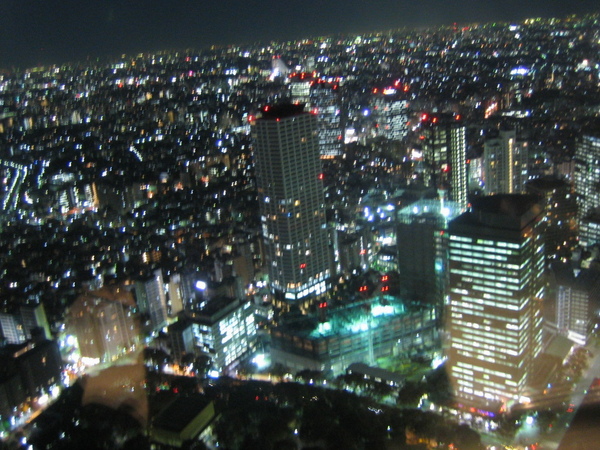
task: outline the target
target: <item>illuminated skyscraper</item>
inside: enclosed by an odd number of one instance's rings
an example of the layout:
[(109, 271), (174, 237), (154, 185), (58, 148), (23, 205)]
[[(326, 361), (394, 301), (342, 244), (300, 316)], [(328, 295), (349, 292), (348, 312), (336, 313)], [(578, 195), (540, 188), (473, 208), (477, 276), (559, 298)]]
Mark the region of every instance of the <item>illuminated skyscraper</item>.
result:
[(541, 304), (544, 293), (543, 275), (544, 267), (544, 248), (541, 232), (543, 211), (534, 196), (518, 195), (497, 195), (475, 199), (471, 212), (466, 212), (450, 222), (448, 230), (449, 238), (449, 313), (447, 317), (450, 337), (449, 360), (449, 374), (454, 387), (457, 402), (469, 407), (484, 408), (500, 403), (507, 405), (524, 400), (527, 380), (532, 371), (534, 358), (541, 352), (542, 323)]
[(338, 85), (329, 83), (308, 73), (300, 73), (290, 77), (290, 89), (291, 99), (294, 104), (304, 104), (307, 109), (317, 116), (317, 124), (320, 158), (327, 159), (342, 155), (343, 146), (343, 128), (341, 122), (341, 110)]
[(330, 256), (325, 214), (317, 129), (317, 116), (303, 111), (303, 105), (265, 106), (261, 119), (256, 120), (253, 130), (255, 142), (255, 164), (262, 226), (270, 284), (273, 291), (284, 294), (286, 301), (293, 301), (324, 292), (329, 274)]
[(498, 135), (493, 138), (486, 141), (484, 145), (484, 168), (485, 190), (487, 194), (503, 194), (524, 193), (528, 174), (528, 143), (517, 139), (516, 130), (501, 130)]
[(425, 165), (425, 184), (432, 187), (448, 189), (449, 193), (449, 199), (455, 201), (463, 209), (467, 204), (467, 194), (466, 137), (466, 127), (462, 123), (459, 115), (439, 114), (433, 115), (423, 114), (421, 118), (421, 133), (420, 137)]
[(342, 154), (343, 146), (343, 134), (341, 122), (341, 111), (337, 85), (321, 84), (317, 83), (312, 86), (310, 100), (311, 106), (318, 118), (319, 151), (322, 158), (329, 159)]
[(167, 303), (165, 287), (161, 270), (157, 268), (153, 274), (145, 279), (136, 281), (135, 286), (136, 301), (140, 312), (148, 314), (153, 329), (158, 329), (166, 323), (167, 319)]
[(575, 172), (574, 181), (578, 204), (578, 212), (579, 232), (580, 242), (584, 245), (592, 245), (600, 240), (600, 135), (589, 134), (582, 136), (577, 145), (575, 155)]
[(310, 104), (310, 96), (311, 86), (314, 81), (312, 75), (304, 73), (300, 73), (290, 77), (289, 89), (293, 103), (302, 104)]
[(399, 141), (405, 138), (408, 133), (408, 119), (407, 114), (408, 104), (406, 100), (400, 100), (390, 96), (382, 95), (373, 99), (373, 115), (378, 124), (378, 131), (380, 135), (390, 140)]

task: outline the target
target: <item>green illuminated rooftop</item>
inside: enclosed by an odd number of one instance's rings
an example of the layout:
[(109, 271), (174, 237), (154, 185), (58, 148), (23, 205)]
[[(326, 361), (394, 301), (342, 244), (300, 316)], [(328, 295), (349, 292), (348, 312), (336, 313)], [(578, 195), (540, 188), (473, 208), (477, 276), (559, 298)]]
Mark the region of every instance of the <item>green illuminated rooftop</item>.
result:
[(324, 337), (349, 335), (357, 333), (362, 333), (376, 328), (381, 324), (404, 315), (410, 311), (422, 308), (427, 308), (427, 306), (404, 301), (391, 295), (383, 295), (371, 299), (336, 308), (328, 309), (321, 313), (324, 317), (319, 314), (304, 316), (277, 328), (283, 331), (292, 333), (297, 336), (302, 336), (315, 339)]

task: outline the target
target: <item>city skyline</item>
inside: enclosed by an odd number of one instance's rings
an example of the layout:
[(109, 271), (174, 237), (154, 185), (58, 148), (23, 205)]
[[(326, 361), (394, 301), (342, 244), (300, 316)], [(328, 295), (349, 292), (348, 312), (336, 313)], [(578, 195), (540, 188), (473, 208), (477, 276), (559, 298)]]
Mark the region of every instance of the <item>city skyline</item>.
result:
[[(470, 441), (513, 440), (518, 415), (528, 442), (547, 441), (557, 445), (600, 369), (595, 343), (600, 344), (600, 235), (584, 234), (588, 210), (599, 203), (597, 132), (600, 128), (600, 15), (572, 17), (351, 35), (184, 51), (168, 51), (0, 74), (0, 360), (6, 368), (0, 375), (0, 438), (17, 438), (23, 423), (33, 448), (79, 443), (97, 423), (94, 402), (119, 410), (131, 398), (140, 406), (131, 430), (149, 445), (161, 437), (144, 426), (167, 412), (166, 402), (201, 390), (221, 408), (213, 380), (221, 376), (218, 392), (233, 392), (230, 381), (245, 390), (248, 376), (326, 385), (334, 397), (350, 389), (370, 403), (352, 408), (382, 425), (354, 427), (354, 421), (336, 421), (368, 432), (355, 438), (359, 448), (386, 448), (386, 439), (411, 445), (437, 439), (438, 448), (471, 448), (439, 413), (466, 422)], [(328, 449), (349, 448), (328, 432), (328, 418), (301, 400), (312, 398), (291, 383), (277, 383), (292, 389), (290, 403), (265, 391), (247, 396), (253, 408), (264, 401), (290, 405), (302, 414), (285, 421), (275, 437), (240, 425), (227, 409), (212, 425), (189, 436), (223, 448), (248, 448), (254, 442), (292, 440), (300, 449), (322, 440)], [(481, 408), (475, 419), (467, 403), (479, 398), (502, 402)], [(440, 426), (421, 428), (413, 419), (427, 410)], [(124, 441), (131, 433), (110, 422), (117, 434), (105, 439)], [(63, 423), (46, 420), (57, 412)], [(275, 424), (271, 416), (256, 424)], [(545, 406), (557, 408), (544, 418)], [(214, 415), (206, 406), (206, 424)], [(516, 142), (528, 151), (514, 152)]]
[(10, 1), (3, 4), (0, 20), (0, 70), (23, 69), (40, 65), (93, 61), (97, 58), (116, 58), (121, 55), (193, 48), (197, 49), (213, 45), (242, 45), (262, 41), (302, 39), (326, 35), (377, 32), (405, 27), (410, 28), (495, 21), (520, 21), (529, 17), (563, 17), (570, 14), (585, 14), (598, 12), (597, 4), (590, 0), (568, 3), (560, 1), (502, 2), (469, 0), (451, 4), (437, 0), (422, 2), (391, 2), (384, 0), (366, 3), (353, 0), (342, 4), (334, 1), (321, 2), (310, 9), (302, 2), (278, 2), (274, 0), (257, 4), (235, 0), (226, 4), (214, 2), (191, 4), (179, 1), (169, 3), (168, 8), (154, 0), (132, 4), (112, 2), (78, 2), (67, 0), (58, 4)]

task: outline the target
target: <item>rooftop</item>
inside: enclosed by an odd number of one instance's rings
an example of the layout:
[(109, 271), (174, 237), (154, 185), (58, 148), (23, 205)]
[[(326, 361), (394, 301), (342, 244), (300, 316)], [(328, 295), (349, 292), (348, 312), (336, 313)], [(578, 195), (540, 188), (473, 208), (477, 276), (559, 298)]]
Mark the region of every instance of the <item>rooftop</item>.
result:
[(499, 194), (495, 195), (479, 197), (472, 201), (472, 210), (475, 212), (488, 213), (508, 216), (516, 218), (521, 216), (528, 212), (537, 202), (537, 200), (534, 196), (517, 194)]
[(271, 120), (281, 119), (295, 116), (308, 113), (304, 111), (305, 105), (303, 104), (281, 103), (283, 104), (268, 105), (262, 108), (262, 119)]
[(285, 333), (291, 333), (313, 339), (324, 338), (331, 336), (342, 336), (366, 331), (370, 328), (375, 329), (380, 325), (390, 320), (404, 315), (416, 308), (425, 308), (426, 306), (418, 305), (412, 302), (406, 302), (396, 297), (388, 295), (384, 295), (379, 298), (375, 298), (346, 305), (325, 311), (327, 320), (320, 320), (318, 315), (301, 316), (276, 328)]
[(450, 222), (449, 227), (450, 233), (455, 232), (460, 228), (466, 227), (474, 232), (485, 234), (486, 230), (495, 232), (502, 231), (519, 232), (535, 220), (543, 211), (537, 196), (518, 194), (499, 194), (489, 196), (479, 197), (473, 200), (471, 210), (459, 216)]
[(528, 189), (534, 189), (537, 191), (546, 191), (563, 188), (568, 188), (569, 184), (563, 179), (555, 177), (541, 177), (528, 181), (526, 185)]

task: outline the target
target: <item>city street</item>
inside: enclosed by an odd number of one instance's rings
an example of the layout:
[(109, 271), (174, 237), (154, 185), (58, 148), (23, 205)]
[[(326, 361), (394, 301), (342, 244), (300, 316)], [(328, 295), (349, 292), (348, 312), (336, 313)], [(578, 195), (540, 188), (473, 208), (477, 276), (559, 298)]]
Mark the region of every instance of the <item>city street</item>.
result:
[(577, 410), (581, 404), (589, 387), (594, 379), (600, 376), (600, 352), (596, 344), (591, 344), (586, 347), (593, 355), (589, 362), (589, 368), (583, 375), (573, 390), (569, 404), (567, 408), (559, 417), (555, 424), (551, 433), (544, 436), (538, 436), (538, 441), (544, 450), (548, 449), (550, 450), (557, 449)]

